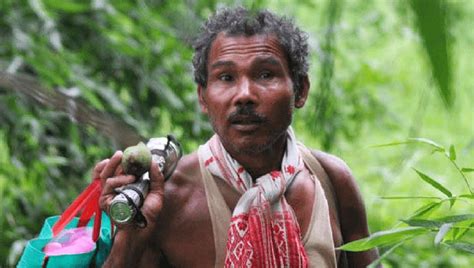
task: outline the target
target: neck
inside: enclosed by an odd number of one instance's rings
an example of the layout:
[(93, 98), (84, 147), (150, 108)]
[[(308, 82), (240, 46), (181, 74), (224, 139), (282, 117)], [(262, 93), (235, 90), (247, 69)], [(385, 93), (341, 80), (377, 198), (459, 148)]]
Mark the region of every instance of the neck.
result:
[(286, 150), (287, 135), (285, 134), (278, 138), (275, 143), (261, 151), (249, 153), (250, 152), (233, 153), (229, 152), (233, 158), (239, 162), (252, 177), (254, 181), (263, 175), (275, 170), (280, 170), (283, 157)]

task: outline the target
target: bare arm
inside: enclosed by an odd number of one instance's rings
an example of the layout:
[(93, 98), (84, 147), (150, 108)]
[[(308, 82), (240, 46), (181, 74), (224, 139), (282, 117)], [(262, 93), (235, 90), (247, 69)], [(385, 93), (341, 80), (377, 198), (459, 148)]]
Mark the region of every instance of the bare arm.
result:
[[(358, 187), (354, 178), (350, 171), (349, 167), (340, 159), (332, 155), (321, 152), (313, 152), (327, 173), (333, 185), (338, 203), (338, 211), (344, 243), (367, 237), (370, 235), (367, 222), (366, 212), (363, 200)], [(376, 249), (362, 252), (347, 252), (347, 258), (349, 267), (365, 267), (378, 258), (378, 253)]]
[(155, 246), (150, 243), (150, 239), (140, 238), (143, 234), (136, 235), (141, 231), (139, 230), (135, 231), (137, 232), (120, 230), (115, 237), (112, 249), (103, 267), (158, 267), (160, 255), (159, 252), (154, 250)]

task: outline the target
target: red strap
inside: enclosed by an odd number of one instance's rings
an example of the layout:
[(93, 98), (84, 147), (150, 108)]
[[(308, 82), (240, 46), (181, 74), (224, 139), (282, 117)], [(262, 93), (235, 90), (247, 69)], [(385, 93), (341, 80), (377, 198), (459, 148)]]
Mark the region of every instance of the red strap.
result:
[(86, 225), (92, 217), (94, 215), (95, 215), (94, 222), (94, 224), (92, 236), (93, 241), (95, 242), (97, 241), (100, 234), (101, 220), (102, 213), (100, 207), (99, 208), (99, 203), (100, 191), (96, 191), (93, 196), (92, 195), (90, 200), (91, 200), (84, 209), (79, 220), (78, 227), (81, 227)]
[[(89, 217), (86, 222), (91, 218), (94, 211), (100, 211), (100, 209), (94, 209), (96, 205), (98, 208), (98, 201), (101, 190), (101, 185), (99, 179), (94, 179), (94, 181), (81, 193), (63, 213), (52, 229), (54, 237), (61, 232), (65, 227), (79, 211), (87, 206), (93, 206), (89, 209), (84, 209), (85, 216), (81, 218), (80, 223), (86, 220), (87, 217)], [(89, 212), (90, 209), (93, 212)], [(96, 225), (96, 222), (93, 224)]]
[[(96, 208), (94, 223), (93, 231), (92, 236), (93, 241), (96, 242), (98, 239), (100, 234), (101, 220), (102, 216), (102, 212), (98, 204), (98, 202), (95, 203), (97, 203)], [(97, 201), (99, 199), (100, 193), (98, 193), (97, 197)]]
[(98, 206), (99, 208), (99, 202), (100, 192), (96, 191), (97, 192), (93, 192), (86, 203), (84, 208), (81, 214), (77, 227), (81, 227), (86, 226), (89, 221), (96, 212), (97, 208)]

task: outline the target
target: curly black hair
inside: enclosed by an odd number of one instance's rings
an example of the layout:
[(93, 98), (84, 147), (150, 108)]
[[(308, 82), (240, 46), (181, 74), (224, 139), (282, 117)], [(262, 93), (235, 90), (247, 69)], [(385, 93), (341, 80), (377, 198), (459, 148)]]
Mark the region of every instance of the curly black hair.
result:
[(218, 34), (222, 32), (230, 36), (241, 35), (250, 36), (260, 34), (273, 34), (278, 38), (279, 42), (287, 56), (291, 78), (293, 82), (295, 93), (299, 92), (302, 82), (308, 71), (308, 53), (307, 34), (296, 27), (292, 20), (285, 17), (278, 16), (267, 10), (252, 11), (242, 7), (224, 8), (219, 10), (204, 23), (198, 36), (193, 45), (195, 52), (193, 59), (194, 73), (194, 81), (205, 88), (207, 85), (207, 68), (208, 54), (211, 46)]

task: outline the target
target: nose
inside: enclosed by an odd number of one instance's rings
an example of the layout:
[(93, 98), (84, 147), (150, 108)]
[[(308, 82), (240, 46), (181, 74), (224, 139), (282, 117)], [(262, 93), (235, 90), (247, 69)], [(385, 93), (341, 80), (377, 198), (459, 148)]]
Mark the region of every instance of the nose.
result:
[(248, 79), (241, 79), (241, 80), (237, 87), (237, 91), (235, 96), (234, 99), (234, 105), (254, 105), (258, 103), (258, 91), (255, 85)]

